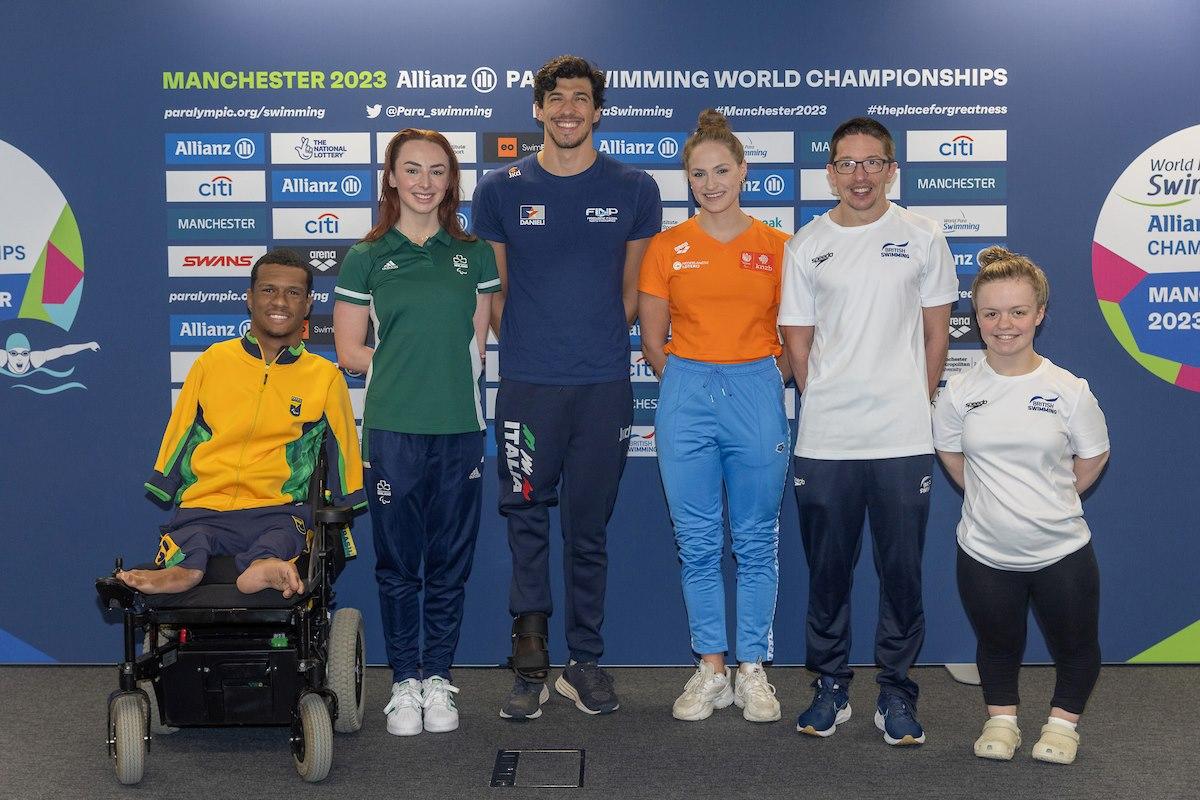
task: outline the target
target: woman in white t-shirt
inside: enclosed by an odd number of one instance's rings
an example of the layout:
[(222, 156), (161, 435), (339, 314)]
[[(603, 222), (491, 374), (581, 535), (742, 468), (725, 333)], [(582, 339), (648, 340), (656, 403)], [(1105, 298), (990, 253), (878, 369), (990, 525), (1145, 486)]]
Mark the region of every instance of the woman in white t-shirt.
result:
[(1057, 670), (1051, 713), (1032, 754), (1036, 760), (1070, 764), (1075, 758), (1079, 740), (1076, 725), (1099, 674), (1100, 654), (1098, 639), (1099, 574), (1079, 496), (1098, 478), (1109, 456), (1109, 441), (1104, 417), (1086, 381), (1053, 364), (1033, 350), (1035, 332), (1044, 317), (1049, 290), (1044, 272), (1027, 258), (1000, 247), (989, 247), (978, 256), (981, 269), (972, 286), (973, 301), (986, 354), (970, 369), (951, 378), (936, 402), (933, 417), (935, 447), (949, 474), (964, 491), (962, 518), (957, 528), (957, 579), (962, 602), (978, 638), (977, 662), (989, 718), (973, 748), (978, 757), (1009, 760), (1022, 741), (1017, 723), (1019, 667), (1024, 652), (1028, 609), (1031, 602)]

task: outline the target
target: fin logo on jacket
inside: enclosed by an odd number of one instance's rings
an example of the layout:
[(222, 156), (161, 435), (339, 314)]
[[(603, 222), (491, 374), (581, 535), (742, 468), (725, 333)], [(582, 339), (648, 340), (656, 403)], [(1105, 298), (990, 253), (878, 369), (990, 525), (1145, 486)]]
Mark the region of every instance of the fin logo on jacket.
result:
[(301, 414), (301, 409), (303, 401), (302, 397), (292, 396), (289, 405), (289, 412), (294, 417), (299, 417)]

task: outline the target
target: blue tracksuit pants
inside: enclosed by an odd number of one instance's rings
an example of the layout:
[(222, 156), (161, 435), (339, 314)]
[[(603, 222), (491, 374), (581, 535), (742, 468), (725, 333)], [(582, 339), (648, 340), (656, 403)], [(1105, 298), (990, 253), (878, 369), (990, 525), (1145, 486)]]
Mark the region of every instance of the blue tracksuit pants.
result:
[(790, 450), (790, 433), (784, 408), (782, 379), (773, 357), (742, 364), (715, 364), (670, 356), (664, 371), (656, 420), (656, 444), (659, 464), (682, 564), (682, 581), (693, 652), (703, 655), (727, 651), (724, 585), (721, 567), (724, 545), (722, 485), (726, 492), (733, 552), (737, 565), (737, 596), (736, 657), (740, 662), (773, 659), (772, 631), (778, 584), (778, 522)]
[(377, 562), (376, 571), (387, 655), (394, 681), (441, 676), (448, 681), (461, 626), (466, 583), (471, 570), (480, 520), (485, 432), (440, 435), (408, 434), (372, 429), (368, 432), (370, 459), (365, 475)]

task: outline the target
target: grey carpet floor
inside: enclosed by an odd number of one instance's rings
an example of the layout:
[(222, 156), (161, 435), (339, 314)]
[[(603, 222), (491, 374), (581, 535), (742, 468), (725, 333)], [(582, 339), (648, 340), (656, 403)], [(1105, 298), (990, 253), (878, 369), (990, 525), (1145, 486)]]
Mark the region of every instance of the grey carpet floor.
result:
[[(390, 689), (388, 673), (376, 667), (368, 671), (369, 715), (361, 732), (336, 737), (333, 768), (323, 784), (305, 785), (294, 772), (283, 729), (186, 730), (154, 740), (143, 782), (134, 788), (117, 785), (104, 743), (105, 699), (116, 686), (115, 669), (96, 667), (0, 667), (0, 799), (169, 797), (173, 800), (274, 797), (297, 798), (487, 798), (505, 800), (527, 797), (661, 798), (735, 797), (838, 798), (1135, 798), (1142, 800), (1193, 800), (1200, 796), (1200, 751), (1195, 734), (1200, 708), (1200, 669), (1193, 667), (1105, 667), (1080, 730), (1082, 743), (1077, 764), (1065, 767), (1035, 763), (1028, 754), (1045, 716), (1054, 676), (1050, 668), (1023, 669), (1021, 724), (1026, 742), (1012, 763), (976, 759), (969, 748), (984, 718), (979, 689), (955, 683), (942, 668), (921, 668), (913, 674), (923, 687), (919, 711), (929, 739), (921, 748), (892, 748), (884, 744), (872, 721), (875, 690), (871, 670), (860, 670), (850, 693), (855, 716), (826, 740), (795, 734), (794, 719), (810, 698), (807, 673), (795, 667), (769, 670), (785, 714), (779, 723), (756, 725), (744, 721), (734, 706), (701, 723), (681, 723), (670, 718), (670, 705), (690, 673), (685, 669), (623, 668), (614, 670), (622, 705), (617, 713), (601, 717), (586, 716), (554, 694), (541, 719), (519, 724), (498, 718), (499, 703), (509, 684), (509, 673), (498, 669), (463, 669), (456, 672), (462, 723), (458, 732), (401, 738), (387, 735), (381, 711)], [(587, 751), (583, 789), (512, 789), (488, 787), (497, 749), (581, 748)]]

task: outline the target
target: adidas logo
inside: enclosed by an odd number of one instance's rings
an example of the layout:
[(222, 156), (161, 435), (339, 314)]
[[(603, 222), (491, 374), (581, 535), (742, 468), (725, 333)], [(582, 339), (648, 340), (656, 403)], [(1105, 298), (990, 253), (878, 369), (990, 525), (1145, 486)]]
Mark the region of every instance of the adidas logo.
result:
[(475, 467), (468, 477), (468, 480), (477, 479), (481, 478), (481, 473), (478, 467)]
[(389, 259), (383, 266), (380, 271), (386, 271), (391, 270), (398, 269), (398, 265), (396, 265), (393, 261)]

